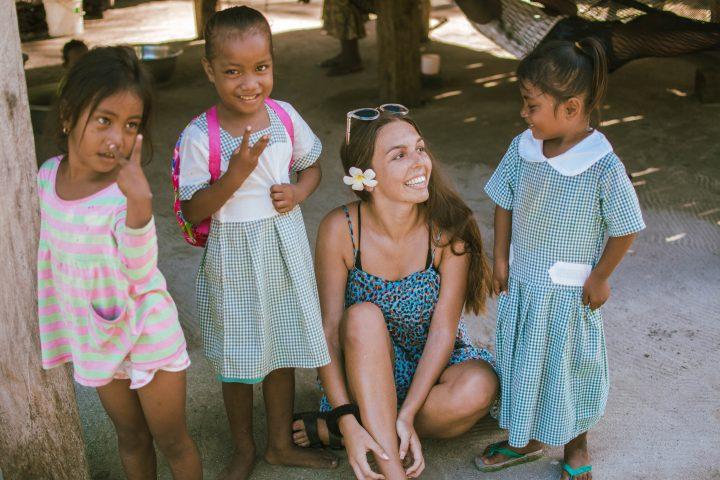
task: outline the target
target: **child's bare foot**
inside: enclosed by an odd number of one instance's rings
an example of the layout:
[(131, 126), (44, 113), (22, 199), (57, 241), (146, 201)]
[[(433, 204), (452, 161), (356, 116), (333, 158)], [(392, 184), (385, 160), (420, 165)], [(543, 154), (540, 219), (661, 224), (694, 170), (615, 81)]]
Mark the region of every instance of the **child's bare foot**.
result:
[[(535, 440), (531, 440), (525, 447), (510, 447), (507, 441), (501, 443), (500, 447), (517, 453), (523, 455), (534, 452), (542, 448), (543, 444)], [(486, 465), (493, 465), (508, 460), (509, 457), (498, 452), (490, 455), (490, 449), (493, 445), (488, 445), (485, 449), (481, 457), (482, 462)]]
[(288, 446), (281, 448), (268, 447), (264, 457), (267, 462), (273, 465), (279, 465), (318, 469), (335, 469), (338, 465), (337, 457), (330, 452), (324, 450), (303, 448), (292, 444)]
[(243, 449), (242, 451), (236, 451), (233, 456), (229, 465), (224, 468), (217, 478), (217, 480), (247, 480), (250, 476), (255, 464), (255, 457), (256, 453), (254, 445), (252, 448)]
[[(590, 457), (587, 446), (587, 433), (585, 433), (580, 435), (564, 446), (564, 462), (573, 469), (578, 469), (586, 465), (590, 465), (591, 458)], [(573, 480), (592, 480), (592, 472), (588, 472), (574, 477)], [(566, 471), (562, 471), (561, 480), (569, 480), (571, 477)]]

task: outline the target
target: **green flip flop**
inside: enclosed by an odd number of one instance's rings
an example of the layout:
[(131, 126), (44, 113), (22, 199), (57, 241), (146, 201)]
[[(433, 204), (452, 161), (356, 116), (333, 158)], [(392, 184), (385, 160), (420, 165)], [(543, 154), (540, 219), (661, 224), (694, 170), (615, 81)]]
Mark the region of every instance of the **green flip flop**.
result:
[(486, 464), (483, 459), (483, 455), (475, 457), (475, 463), (478, 469), (483, 472), (492, 472), (497, 471), (517, 465), (534, 461), (540, 459), (543, 455), (543, 448), (525, 454), (521, 454), (507, 448), (501, 446), (504, 442), (498, 442), (489, 446), (487, 456), (492, 456), (498, 454), (508, 457), (508, 459), (494, 464)]
[(567, 464), (568, 463), (563, 463), (562, 469), (567, 473), (568, 473), (570, 480), (572, 480), (581, 475), (589, 472), (593, 469), (591, 465), (585, 465), (574, 469)]

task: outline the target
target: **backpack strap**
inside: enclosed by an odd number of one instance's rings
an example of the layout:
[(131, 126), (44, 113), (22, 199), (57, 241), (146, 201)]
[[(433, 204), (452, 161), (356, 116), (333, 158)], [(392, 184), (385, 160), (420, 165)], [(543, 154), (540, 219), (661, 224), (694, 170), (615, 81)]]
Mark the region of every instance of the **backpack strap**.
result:
[(220, 132), (216, 105), (206, 111), (206, 117), (208, 126), (209, 146), (209, 161), (210, 183), (212, 183), (220, 177), (221, 159)]
[[(286, 130), (290, 138), (291, 148), (294, 147), (294, 126), (292, 121), (288, 112), (284, 109), (275, 101), (269, 98), (266, 98), (265, 101), (267, 104), (278, 116)], [(294, 162), (294, 158), (291, 158), (289, 168), (291, 171)]]

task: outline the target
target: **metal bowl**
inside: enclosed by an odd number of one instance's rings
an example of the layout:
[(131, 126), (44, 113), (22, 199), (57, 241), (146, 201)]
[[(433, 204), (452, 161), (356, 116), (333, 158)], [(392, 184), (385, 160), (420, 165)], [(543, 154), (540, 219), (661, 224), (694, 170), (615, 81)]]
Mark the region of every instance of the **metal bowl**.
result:
[(178, 56), (182, 54), (184, 50), (167, 45), (138, 45), (133, 47), (138, 57), (150, 72), (157, 83), (163, 83), (169, 81), (175, 69)]

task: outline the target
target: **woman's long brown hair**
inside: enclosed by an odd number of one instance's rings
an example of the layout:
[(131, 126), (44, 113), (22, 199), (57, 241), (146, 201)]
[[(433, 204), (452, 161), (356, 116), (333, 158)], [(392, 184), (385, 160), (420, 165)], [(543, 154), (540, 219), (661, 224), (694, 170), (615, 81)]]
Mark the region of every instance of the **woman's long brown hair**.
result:
[[(471, 209), (461, 198), (428, 149), (427, 151), (433, 166), (428, 186), (429, 198), (422, 204), (429, 223), (433, 230), (446, 233), (447, 242), (436, 246), (444, 247), (450, 245), (452, 253), (456, 255), (470, 254), (470, 260), (465, 301), (465, 309), (476, 314), (484, 311), (487, 297), (490, 293), (491, 276), (487, 258), (484, 251), (480, 231)], [(414, 127), (418, 134), (423, 136), (416, 123), (410, 118), (383, 113), (379, 118), (373, 121), (353, 121), (349, 144), (343, 144), (340, 154), (345, 173), (351, 166), (364, 170), (370, 168), (375, 148), (375, 141), (380, 130), (386, 125), (394, 121), (405, 121)], [(371, 201), (371, 193), (364, 191), (353, 191), (362, 201)]]

